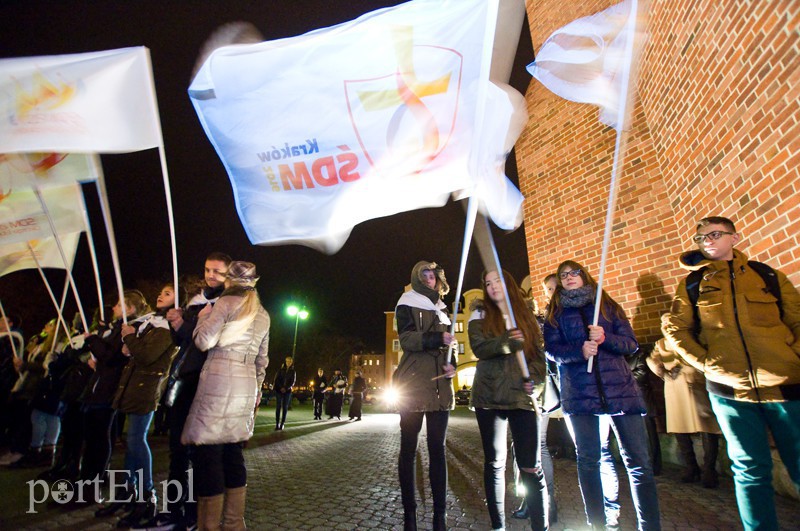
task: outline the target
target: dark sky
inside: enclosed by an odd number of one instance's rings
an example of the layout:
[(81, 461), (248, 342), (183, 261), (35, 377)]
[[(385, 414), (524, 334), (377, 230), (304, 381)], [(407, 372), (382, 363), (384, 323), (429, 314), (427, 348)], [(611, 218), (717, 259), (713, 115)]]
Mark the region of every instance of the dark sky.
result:
[[(362, 338), (370, 349), (383, 352), (384, 312), (392, 309), (409, 278), (411, 267), (420, 259), (436, 260), (444, 266), (455, 293), (465, 217), (461, 204), (451, 202), (443, 208), (418, 210), (356, 225), (344, 248), (332, 257), (302, 246), (251, 246), (238, 220), (228, 176), (202, 129), (187, 94), (192, 69), (204, 40), (221, 24), (239, 20), (253, 23), (268, 40), (287, 37), (353, 19), (366, 12), (402, 2), (354, 0), (175, 1), (153, 0), (88, 2), (19, 0), (0, 2), (0, 56), (7, 57), (77, 53), (142, 45), (150, 48), (173, 198), (180, 274), (201, 272), (204, 258), (213, 249), (256, 263), (262, 279), (258, 287), (264, 305), (273, 317), (272, 350), (290, 350), (294, 323), (282, 311), (291, 299), (307, 305), (312, 317), (302, 325), (297, 348), (301, 353), (303, 330), (331, 330)], [(125, 282), (127, 286), (143, 279), (169, 280), (172, 268), (166, 211), (157, 150), (102, 157)], [(52, 316), (52, 307), (44, 292), (26, 290), (26, 301), (20, 300), (19, 289), (39, 280), (35, 270), (0, 277), (0, 296), (7, 307), (40, 306)], [(495, 232), (501, 262), (518, 279), (528, 274), (523, 227), (509, 234)], [(95, 188), (84, 186), (97, 244), (105, 293), (113, 292), (114, 286), (103, 226), (98, 214)], [(94, 307), (96, 300), (86, 242), (81, 242), (75, 272), (85, 306)], [(524, 93), (530, 78), (523, 68), (533, 57), (526, 21), (511, 84)], [(481, 263), (475, 252), (465, 275), (465, 290), (477, 286)], [(512, 153), (506, 172), (517, 182)], [(63, 273), (50, 273), (55, 282), (63, 283)], [(34, 320), (28, 319), (27, 333), (33, 332)]]

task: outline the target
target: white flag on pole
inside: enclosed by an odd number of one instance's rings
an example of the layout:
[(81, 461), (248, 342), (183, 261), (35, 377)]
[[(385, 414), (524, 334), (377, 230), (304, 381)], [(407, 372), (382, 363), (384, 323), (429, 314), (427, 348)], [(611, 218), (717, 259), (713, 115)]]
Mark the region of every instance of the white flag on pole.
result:
[(596, 14), (573, 21), (556, 31), (544, 42), (535, 59), (527, 68), (530, 74), (555, 94), (567, 100), (597, 105), (601, 107), (599, 121), (617, 129), (620, 121), (618, 114), (624, 104), (621, 100), (627, 62), (631, 60), (629, 50), (630, 44), (637, 35), (637, 0), (626, 0)]
[(161, 143), (161, 132), (153, 86), (149, 49), (142, 47), (79, 54), (0, 59), (0, 109), (5, 118), (0, 121), (0, 152), (128, 152), (158, 147)]
[[(354, 225), (366, 220), (424, 207), (442, 206), (453, 192), (475, 193), (476, 170), (472, 152), (485, 148), (486, 134), (475, 129), (490, 89), (490, 71), (498, 0), (416, 1), (369, 13), (352, 22), (283, 40), (219, 48), (207, 58), (188, 90), (202, 125), (231, 178), (237, 209), (248, 237), (255, 244), (299, 243), (333, 253), (342, 246)], [(503, 152), (478, 156), (479, 166), (491, 161), (492, 169)], [(501, 145), (508, 135), (500, 131)]]
[(97, 178), (91, 158), (98, 155), (75, 153), (71, 154), (61, 153), (9, 153), (0, 155), (0, 195), (7, 194), (10, 190), (34, 187), (45, 188), (63, 186), (78, 182), (94, 182)]
[[(30, 244), (42, 268), (66, 269), (54, 237), (44, 239), (19, 242), (0, 245), (0, 277), (24, 269), (37, 269), (37, 265), (27, 244)], [(79, 232), (60, 235), (61, 243), (67, 258), (69, 268), (72, 268), (80, 236)]]
[[(30, 187), (22, 189), (11, 189), (0, 196), (0, 245), (36, 239), (44, 239), (52, 237), (52, 230), (38, 198)], [(60, 235), (85, 230), (79, 184), (47, 188), (40, 190)]]

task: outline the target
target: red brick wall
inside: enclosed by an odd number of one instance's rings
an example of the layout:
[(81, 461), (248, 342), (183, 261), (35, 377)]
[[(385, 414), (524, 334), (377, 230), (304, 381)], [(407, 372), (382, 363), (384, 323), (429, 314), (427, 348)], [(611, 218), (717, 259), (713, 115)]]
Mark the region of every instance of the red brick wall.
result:
[[(745, 239), (737, 247), (750, 256), (785, 271), (796, 286), (800, 284), (800, 107), (800, 2), (743, 0), (733, 2), (654, 0), (650, 4), (649, 39), (642, 55), (635, 111), (622, 173), (604, 287), (630, 314), (640, 342), (651, 342), (659, 337), (659, 315), (667, 309), (678, 281), (686, 273), (677, 266), (677, 255), (687, 248), (697, 219), (713, 214), (732, 218)], [(533, 279), (541, 279), (567, 257), (582, 262), (597, 279), (616, 131), (599, 124), (597, 107), (562, 100), (533, 79), (526, 94), (531, 119), (516, 147), (521, 192), (525, 195), (525, 224), (530, 268)], [(617, 2), (604, 0), (565, 2), (559, 0), (527, 0), (527, 8), (534, 50), (538, 50), (552, 31), (574, 19), (597, 12)]]

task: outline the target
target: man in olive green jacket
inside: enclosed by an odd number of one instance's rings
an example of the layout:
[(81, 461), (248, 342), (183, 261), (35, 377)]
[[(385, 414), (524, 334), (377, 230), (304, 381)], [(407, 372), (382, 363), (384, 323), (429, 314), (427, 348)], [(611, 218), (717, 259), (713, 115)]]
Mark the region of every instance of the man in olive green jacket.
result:
[(726, 439), (733, 470), (739, 512), (745, 529), (778, 529), (772, 484), (772, 460), (767, 431), (771, 432), (783, 461), (795, 485), (800, 489), (800, 294), (781, 271), (771, 271), (780, 290), (780, 301), (771, 291), (767, 281), (748, 261), (746, 256), (733, 247), (741, 240), (731, 220), (721, 217), (709, 217), (700, 221), (693, 239), (700, 249), (682, 254), (679, 262), (687, 270), (703, 270), (697, 288), (696, 309), (689, 296), (686, 278), (680, 282), (663, 333), (673, 342), (679, 355), (705, 375), (712, 406)]

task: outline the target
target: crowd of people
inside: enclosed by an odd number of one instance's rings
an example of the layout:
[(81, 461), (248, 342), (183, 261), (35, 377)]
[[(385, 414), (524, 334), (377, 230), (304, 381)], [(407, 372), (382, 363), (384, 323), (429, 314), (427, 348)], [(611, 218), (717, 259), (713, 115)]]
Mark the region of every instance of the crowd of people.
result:
[[(176, 308), (176, 289), (171, 283), (163, 286), (152, 309), (142, 292), (127, 289), (108, 315), (101, 317), (99, 310), (87, 331), (78, 318), (60, 339), (55, 319), (25, 345), (19, 330), (20, 320), (12, 313), (6, 314), (0, 326), (0, 399), (5, 400), (0, 419), (0, 444), (8, 449), (0, 463), (12, 468), (47, 468), (38, 478), (48, 480), (63, 479), (95, 486), (74, 500), (102, 504), (95, 514), (99, 518), (120, 514), (117, 528), (173, 528), (243, 529), (247, 478), (243, 454), (244, 443), (252, 436), (261, 386), (266, 374), (270, 320), (255, 289), (258, 278), (254, 264), (233, 260), (224, 253), (212, 252), (205, 261), (204, 286), (183, 305)], [(156, 410), (167, 411), (156, 431), (169, 433), (170, 465), (167, 487), (168, 511), (158, 513), (149, 436)], [(117, 437), (125, 424), (124, 481), (119, 481), (109, 468)], [(61, 452), (54, 451), (60, 439)]]
[[(508, 429), (512, 435), (513, 458), (525, 491), (525, 503), (514, 515), (528, 517), (533, 530), (547, 529), (557, 518), (552, 464), (545, 454), (547, 420), (556, 407), (562, 410), (575, 446), (578, 476), (587, 522), (594, 529), (619, 529), (618, 483), (608, 440), (613, 430), (630, 485), (639, 530), (661, 529), (659, 500), (654, 476), (660, 466), (657, 434), (647, 419), (647, 407), (638, 375), (647, 364), (665, 383), (668, 431), (675, 434), (685, 465), (684, 482), (701, 481), (706, 488), (718, 487), (717, 458), (720, 435), (725, 439), (732, 470), (740, 519), (746, 530), (779, 530), (774, 500), (770, 437), (773, 441), (796, 488), (800, 491), (800, 294), (783, 273), (751, 260), (734, 247), (740, 238), (731, 219), (715, 216), (700, 220), (693, 241), (698, 247), (681, 255), (680, 264), (691, 273), (679, 283), (673, 303), (663, 319), (663, 337), (650, 354), (642, 352), (623, 308), (602, 289), (597, 308), (598, 284), (585, 266), (573, 260), (563, 261), (542, 283), (548, 303), (537, 323), (516, 282), (507, 272), (488, 269), (482, 275), (482, 297), (473, 306), (468, 328), (469, 341), (477, 360), (471, 396), (484, 450), (484, 488), (492, 529), (505, 529), (505, 476)], [(411, 290), (402, 295), (396, 306), (397, 328), (403, 353), (393, 381), (400, 394), (401, 445), (398, 463), (405, 531), (416, 530), (418, 523), (414, 462), (421, 425), (426, 421), (434, 531), (446, 528), (447, 467), (445, 445), (449, 413), (454, 408), (452, 337), (441, 298), (449, 290), (443, 271), (435, 262), (417, 262), (411, 274)], [(704, 465), (698, 463), (691, 435), (701, 434)]]
[[(529, 519), (532, 530), (547, 530), (558, 518), (553, 465), (546, 441), (550, 415), (561, 409), (574, 444), (578, 476), (587, 522), (593, 529), (618, 529), (617, 475), (609, 441), (613, 432), (629, 481), (639, 530), (661, 529), (656, 477), (660, 465), (640, 379), (645, 364), (664, 381), (668, 432), (675, 434), (685, 466), (682, 481), (718, 487), (717, 453), (723, 437), (731, 461), (739, 512), (745, 529), (778, 529), (772, 482), (770, 435), (795, 485), (800, 489), (800, 294), (783, 273), (749, 259), (735, 247), (740, 238), (731, 219), (713, 216), (700, 221), (693, 239), (697, 246), (679, 259), (691, 273), (680, 282), (670, 310), (663, 316), (663, 338), (644, 356), (623, 308), (601, 289), (588, 269), (574, 260), (565, 260), (541, 282), (548, 305), (540, 313), (508, 272), (488, 268), (481, 276), (482, 296), (471, 305), (467, 336), (477, 361), (470, 400), (483, 446), (485, 497), (492, 529), (506, 528), (505, 482), (510, 430), (512, 459), (525, 494), (522, 506), (512, 515)], [(25, 344), (17, 315), (4, 312), (0, 325), (0, 443), (7, 450), (0, 463), (11, 468), (47, 468), (39, 477), (95, 483), (90, 502), (102, 503), (95, 516), (121, 515), (118, 528), (159, 528), (243, 529), (248, 477), (242, 449), (253, 432), (267, 368), (270, 318), (258, 299), (256, 265), (213, 252), (205, 260), (204, 287), (177, 308), (175, 285), (163, 285), (152, 310), (142, 293), (127, 289), (104, 320), (98, 313), (87, 331), (77, 318), (60, 340), (55, 319)], [(450, 413), (455, 403), (452, 383), (458, 363), (455, 339), (442, 297), (450, 290), (443, 270), (436, 262), (420, 261), (411, 269), (411, 288), (398, 299), (395, 313), (402, 356), (393, 377), (400, 417), (399, 484), (406, 531), (418, 529), (417, 446), (425, 422), (434, 530), (446, 530), (447, 463), (445, 443)], [(338, 368), (329, 378), (321, 367), (313, 386), (314, 419), (341, 419), (345, 393), (351, 392), (349, 420), (361, 421), (365, 380), (358, 370), (352, 384)], [(148, 433), (155, 418), (169, 434), (168, 511), (158, 512)], [(293, 357), (286, 357), (271, 385), (276, 398), (275, 431), (283, 431), (296, 379)], [(123, 423), (127, 423), (123, 482), (116, 483), (108, 467)], [(695, 452), (694, 434), (702, 441), (702, 467)]]

